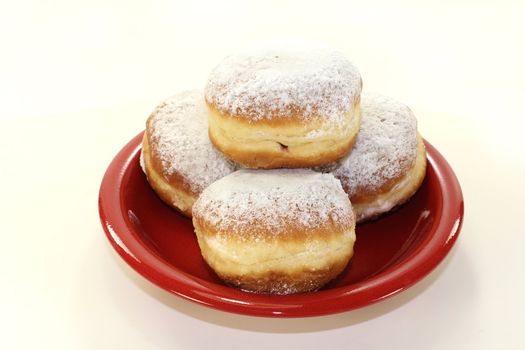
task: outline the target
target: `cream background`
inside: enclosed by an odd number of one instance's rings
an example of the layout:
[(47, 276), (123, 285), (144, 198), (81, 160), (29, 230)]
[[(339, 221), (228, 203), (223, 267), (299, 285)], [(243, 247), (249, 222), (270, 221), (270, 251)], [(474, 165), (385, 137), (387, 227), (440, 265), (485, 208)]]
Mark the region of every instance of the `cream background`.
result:
[[(324, 1), (313, 2), (271, 1), (184, 1), (13, 1), (0, 3), (0, 165), (0, 251), (1, 349), (99, 349), (106, 348), (233, 349), (326, 348), (379, 349), (524, 349), (522, 328), (525, 323), (524, 286), (524, 207), (525, 149), (523, 142), (525, 87), (524, 3), (520, 1)], [(181, 89), (202, 87), (209, 69), (230, 51), (256, 41), (288, 36), (320, 40), (344, 51), (362, 71), (365, 89), (382, 92), (406, 102), (416, 112), (421, 133), (443, 153), (456, 171), (463, 188), (466, 205), (465, 225), (455, 248), (437, 270), (413, 288), (382, 303), (351, 312), (318, 318), (282, 320), (246, 317), (210, 310), (175, 297), (145, 281), (120, 260), (107, 243), (98, 220), (97, 197), (101, 177), (115, 153), (144, 126), (145, 119), (157, 102)]]

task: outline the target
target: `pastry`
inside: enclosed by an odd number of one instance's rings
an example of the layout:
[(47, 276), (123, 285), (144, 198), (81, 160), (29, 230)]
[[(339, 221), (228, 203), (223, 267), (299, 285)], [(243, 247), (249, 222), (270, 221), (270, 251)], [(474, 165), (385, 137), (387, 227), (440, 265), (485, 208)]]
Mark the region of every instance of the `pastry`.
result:
[(320, 165), (338, 160), (348, 153), (354, 143), (360, 124), (360, 96), (362, 81), (359, 72), (341, 53), (324, 48), (291, 47), (287, 49), (260, 49), (227, 57), (211, 72), (205, 90), (205, 97), (209, 110), (209, 135), (213, 144), (229, 158), (250, 168), (297, 168)]
[(259, 170), (245, 169), (234, 172), (215, 182), (204, 190), (193, 206), (193, 223), (203, 257), (210, 267), (227, 283), (243, 290), (261, 293), (288, 294), (316, 290), (335, 277), (344, 269), (352, 255), (355, 238), (355, 222), (351, 204), (339, 181), (332, 174), (323, 174), (305, 169), (287, 169)]
[(329, 169), (340, 180), (352, 203), (358, 222), (374, 218), (389, 211), (407, 201), (419, 188), (425, 176), (426, 168), (426, 153), (423, 141), (417, 130), (417, 121), (413, 113), (406, 105), (384, 96), (363, 94), (362, 99), (362, 125), (352, 152)]
[(235, 171), (236, 165), (225, 157), (213, 147), (208, 137), (207, 125), (208, 117), (202, 91), (185, 91), (177, 94), (159, 104), (147, 120), (143, 143), (141, 162), (149, 183), (163, 201), (187, 216), (191, 217), (191, 209), (195, 200), (206, 187), (213, 182)]

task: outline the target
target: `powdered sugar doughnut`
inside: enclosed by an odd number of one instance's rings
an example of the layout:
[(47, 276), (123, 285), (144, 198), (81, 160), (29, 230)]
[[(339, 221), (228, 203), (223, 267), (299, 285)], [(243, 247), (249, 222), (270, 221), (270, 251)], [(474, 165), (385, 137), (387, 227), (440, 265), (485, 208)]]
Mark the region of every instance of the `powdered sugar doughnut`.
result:
[(233, 172), (236, 166), (213, 147), (208, 137), (207, 126), (207, 112), (202, 91), (188, 91), (179, 93), (164, 101), (156, 107), (147, 121), (141, 158), (141, 164), (152, 187), (164, 202), (186, 215), (191, 217), (191, 209), (194, 202), (201, 192), (211, 183)]
[(307, 169), (251, 170), (246, 169), (237, 171), (215, 182), (203, 191), (193, 208), (193, 222), (203, 257), (222, 279), (237, 287), (254, 292), (284, 294), (309, 291), (317, 289), (336, 276), (344, 269), (353, 253), (355, 220), (350, 202), (340, 183), (333, 175), (317, 173)]
[(426, 169), (426, 153), (422, 139), (417, 131), (417, 121), (411, 110), (405, 105), (392, 99), (382, 96), (365, 94), (362, 98), (362, 125), (352, 152), (335, 165), (333, 173), (340, 180), (352, 203), (357, 217), (357, 223), (375, 217), (389, 211), (396, 206), (405, 202), (415, 193), (420, 186), (424, 178)]
[(210, 139), (216, 147), (230, 158), (250, 168), (275, 168), (284, 167), (293, 168), (319, 165), (335, 161), (348, 153), (352, 146), (359, 128), (361, 116), (359, 106), (362, 83), (359, 71), (340, 53), (326, 48), (308, 47), (296, 47), (253, 50), (225, 58), (210, 74), (205, 91), (205, 97), (210, 111), (209, 126)]

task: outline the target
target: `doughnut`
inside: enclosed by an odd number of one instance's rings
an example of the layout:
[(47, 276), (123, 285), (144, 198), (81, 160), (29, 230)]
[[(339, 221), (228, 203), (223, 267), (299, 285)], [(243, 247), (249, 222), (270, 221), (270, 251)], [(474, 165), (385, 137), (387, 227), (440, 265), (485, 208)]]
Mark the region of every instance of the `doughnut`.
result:
[(227, 57), (211, 71), (205, 89), (205, 97), (209, 111), (209, 133), (212, 143), (228, 157), (248, 168), (297, 168), (315, 166), (336, 161), (348, 153), (354, 144), (361, 120), (360, 97), (362, 82), (359, 72), (341, 53), (324, 48), (291, 47), (286, 49), (264, 49), (252, 50)]
[(355, 144), (350, 154), (335, 164), (332, 170), (333, 175), (340, 180), (352, 203), (358, 223), (378, 217), (405, 202), (415, 193), (420, 186), (425, 176), (426, 168), (426, 153), (423, 141), (417, 130), (417, 121), (411, 110), (405, 105), (392, 99), (379, 95), (373, 95), (363, 94), (362, 99), (362, 125)]
[(186, 91), (177, 94), (165, 100), (156, 107), (148, 119), (142, 145), (141, 165), (151, 186), (163, 201), (185, 215), (191, 218), (191, 209), (195, 200), (208, 185), (234, 171), (237, 166), (213, 147), (208, 137), (207, 127), (208, 117), (202, 91)]
[(319, 288), (342, 272), (352, 255), (355, 238), (355, 222), (351, 204), (339, 181), (331, 174), (325, 174), (306, 169), (283, 169), (265, 170), (243, 169), (235, 172), (215, 182), (204, 190), (193, 206), (193, 223), (203, 258), (207, 263), (226, 283), (243, 290), (260, 293), (287, 294), (312, 291)]

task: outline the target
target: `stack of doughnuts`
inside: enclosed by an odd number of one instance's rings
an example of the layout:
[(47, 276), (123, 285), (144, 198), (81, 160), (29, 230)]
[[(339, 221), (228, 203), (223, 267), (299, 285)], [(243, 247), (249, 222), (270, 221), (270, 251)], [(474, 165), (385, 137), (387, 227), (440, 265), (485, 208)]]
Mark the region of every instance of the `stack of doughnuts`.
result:
[(180, 92), (158, 105), (147, 120), (141, 157), (141, 165), (151, 186), (165, 203), (192, 219), (203, 259), (230, 286), (257, 293), (290, 294), (317, 290), (344, 270), (353, 254), (356, 224), (380, 217), (408, 200), (419, 188), (425, 176), (426, 155), (415, 117), (408, 107), (384, 96), (361, 94), (362, 82), (359, 72), (340, 52), (318, 47), (292, 47), (285, 49), (261, 49), (228, 56), (212, 70), (204, 91)]

